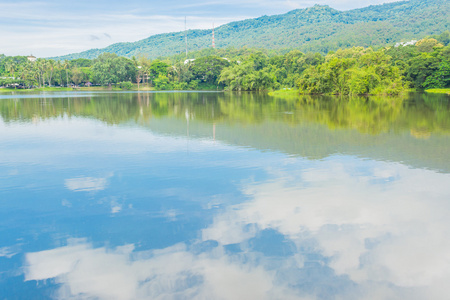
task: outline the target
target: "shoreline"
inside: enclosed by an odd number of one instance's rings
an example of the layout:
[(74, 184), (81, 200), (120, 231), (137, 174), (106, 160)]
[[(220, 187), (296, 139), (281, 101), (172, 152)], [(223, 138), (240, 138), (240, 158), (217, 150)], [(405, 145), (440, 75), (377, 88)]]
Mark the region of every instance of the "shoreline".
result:
[(222, 91), (224, 90), (210, 89), (183, 90), (157, 90), (152, 87), (136, 88), (127, 89), (116, 87), (108, 88), (110, 87), (83, 87), (77, 88), (55, 87), (49, 88), (42, 88), (22, 89), (0, 88), (0, 94), (9, 94), (11, 93), (24, 94), (36, 92), (97, 92), (114, 92), (118, 91), (123, 92), (147, 92), (151, 91), (155, 92), (174, 91), (209, 91), (213, 92)]
[(450, 95), (450, 88), (444, 88), (440, 89), (431, 89), (425, 90), (425, 92), (435, 94), (445, 94)]

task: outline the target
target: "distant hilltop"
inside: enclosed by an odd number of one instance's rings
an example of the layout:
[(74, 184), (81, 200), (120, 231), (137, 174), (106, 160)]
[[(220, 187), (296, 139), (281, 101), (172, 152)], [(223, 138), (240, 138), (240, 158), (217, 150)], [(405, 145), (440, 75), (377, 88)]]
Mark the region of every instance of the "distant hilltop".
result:
[[(326, 53), (342, 48), (357, 46), (383, 46), (420, 39), (428, 35), (437, 34), (450, 29), (450, 0), (411, 0), (390, 3), (345, 11), (339, 11), (328, 6), (316, 5), (310, 8), (293, 10), (285, 14), (262, 17), (229, 23), (215, 28), (215, 42), (216, 48), (236, 47), (236, 48), (247, 47), (271, 49), (298, 49), (304, 52), (315, 52)], [(185, 52), (185, 31), (154, 35), (140, 41), (128, 43), (117, 43), (101, 49), (93, 49), (78, 53), (53, 58), (58, 60), (84, 58), (92, 59), (105, 52), (114, 53), (121, 56), (130, 57), (144, 54), (151, 59), (179, 54)], [(211, 47), (212, 28), (208, 30), (190, 30), (186, 31), (189, 50), (193, 51)]]

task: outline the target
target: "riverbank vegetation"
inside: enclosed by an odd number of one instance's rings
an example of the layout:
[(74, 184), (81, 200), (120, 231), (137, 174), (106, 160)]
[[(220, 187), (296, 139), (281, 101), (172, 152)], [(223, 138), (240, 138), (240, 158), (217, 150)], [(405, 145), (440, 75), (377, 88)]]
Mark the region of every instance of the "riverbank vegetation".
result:
[(350, 95), (373, 94), (381, 94), (396, 95), (403, 91), (405, 87), (403, 82), (401, 73), (399, 68), (391, 63), (391, 57), (386, 54), (384, 49), (376, 51), (370, 48), (356, 48), (339, 50), (335, 53), (329, 54), (325, 57), (325, 62), (317, 66), (308, 67), (297, 82), (300, 92), (310, 94), (329, 94)]
[(450, 88), (445, 88), (447, 89), (429, 89), (425, 91), (428, 93), (442, 94), (446, 94), (450, 95)]
[(92, 60), (80, 59), (61, 61), (46, 59), (38, 59), (33, 62), (22, 56), (8, 57), (0, 54), (0, 87), (12, 89), (26, 89), (37, 88), (50, 90), (64, 87), (71, 89), (144, 90), (215, 90), (260, 91), (283, 90), (277, 95), (298, 93), (313, 94), (336, 94), (343, 95), (380, 94), (393, 95), (398, 94), (410, 88), (417, 90), (450, 88), (450, 32), (446, 31), (440, 35), (426, 38), (419, 41), (379, 49), (356, 47), (330, 52), (326, 55), (310, 52), (304, 53), (296, 49), (280, 55), (269, 51), (248, 48), (208, 49), (190, 53), (191, 59), (186, 60), (179, 55), (167, 58), (151, 60), (142, 55), (130, 59), (109, 53), (105, 53)]

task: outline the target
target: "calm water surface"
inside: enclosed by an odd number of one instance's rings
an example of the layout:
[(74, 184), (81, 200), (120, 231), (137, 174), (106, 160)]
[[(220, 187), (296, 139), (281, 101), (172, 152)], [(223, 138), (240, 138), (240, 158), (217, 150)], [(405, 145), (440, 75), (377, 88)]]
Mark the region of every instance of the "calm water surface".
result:
[(415, 94), (401, 98), (316, 98), (280, 99), (255, 94), (188, 93), (57, 93), (33, 95), (0, 95), (0, 299), (367, 299), (448, 299), (450, 274), (450, 105), (449, 97)]

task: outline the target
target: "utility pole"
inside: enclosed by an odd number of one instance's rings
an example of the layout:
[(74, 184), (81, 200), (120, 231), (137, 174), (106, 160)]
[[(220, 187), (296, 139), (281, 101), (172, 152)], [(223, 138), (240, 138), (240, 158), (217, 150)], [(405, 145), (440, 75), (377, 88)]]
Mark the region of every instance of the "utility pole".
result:
[(187, 38), (187, 34), (186, 19), (186, 15), (185, 17), (185, 39), (186, 55), (186, 60), (188, 57), (188, 49)]

